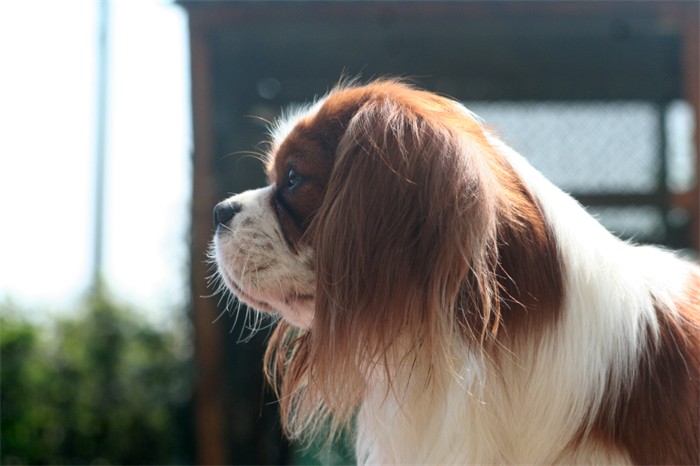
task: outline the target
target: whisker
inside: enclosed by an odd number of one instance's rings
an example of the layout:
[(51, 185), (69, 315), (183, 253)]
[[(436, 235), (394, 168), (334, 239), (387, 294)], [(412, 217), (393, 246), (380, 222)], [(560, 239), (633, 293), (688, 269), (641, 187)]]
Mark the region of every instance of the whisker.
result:
[(240, 158), (251, 158), (257, 160), (263, 164), (266, 164), (268, 159), (269, 159), (269, 155), (263, 152), (256, 151), (250, 150), (239, 150), (241, 151), (230, 152), (223, 156), (224, 159), (236, 156), (243, 156)]
[(259, 115), (244, 115), (244, 118), (247, 118), (261, 121), (262, 122), (267, 126), (271, 126), (273, 123), (269, 120)]

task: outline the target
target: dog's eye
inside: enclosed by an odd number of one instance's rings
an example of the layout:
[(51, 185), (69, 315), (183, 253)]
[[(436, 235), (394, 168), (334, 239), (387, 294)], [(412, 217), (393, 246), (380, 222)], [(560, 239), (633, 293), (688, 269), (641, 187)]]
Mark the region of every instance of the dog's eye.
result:
[(302, 179), (294, 168), (291, 168), (288, 173), (287, 177), (287, 181), (286, 185), (288, 189), (291, 189), (295, 187), (300, 183)]

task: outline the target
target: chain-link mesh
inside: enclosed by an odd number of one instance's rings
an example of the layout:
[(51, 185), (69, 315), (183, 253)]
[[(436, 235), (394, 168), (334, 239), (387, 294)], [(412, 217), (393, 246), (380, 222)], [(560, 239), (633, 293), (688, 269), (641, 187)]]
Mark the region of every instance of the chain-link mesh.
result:
[(690, 136), (684, 128), (688, 128), (688, 112), (684, 112), (684, 103), (675, 103), (667, 107), (647, 102), (469, 102), (465, 105), (482, 118), (507, 143), (524, 156), (553, 183), (576, 196), (597, 200), (587, 208), (610, 230), (621, 236), (642, 241), (665, 242), (667, 233), (666, 204), (668, 186), (688, 185), (690, 166), (689, 144)]
[(524, 156), (553, 182), (566, 191), (577, 193), (591, 193), (612, 192), (616, 193), (649, 192), (657, 189), (659, 168), (659, 121), (658, 110), (652, 104), (639, 102), (589, 103), (502, 103), (481, 102), (466, 104), (469, 108), (480, 116), (510, 145)]

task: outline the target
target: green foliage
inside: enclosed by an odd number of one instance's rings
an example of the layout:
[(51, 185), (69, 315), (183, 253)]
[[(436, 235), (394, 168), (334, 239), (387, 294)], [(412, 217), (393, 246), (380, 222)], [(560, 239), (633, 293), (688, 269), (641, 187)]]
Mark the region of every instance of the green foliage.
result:
[(31, 324), (21, 318), (21, 311), (4, 304), (0, 318), (0, 376), (1, 428), (0, 461), (4, 464), (170, 464), (190, 460), (186, 439), (191, 436), (185, 430), (191, 423), (186, 419), (191, 383), (189, 356), (185, 340), (179, 332), (155, 328), (146, 324), (132, 312), (98, 296), (90, 299), (84, 311), (77, 317), (59, 320), (52, 325)]
[(357, 464), (354, 453), (354, 449), (351, 441), (351, 437), (348, 432), (344, 432), (338, 438), (334, 439), (329, 443), (322, 441), (315, 442), (307, 449), (293, 449), (290, 463), (294, 465), (302, 465), (309, 466), (324, 465), (329, 466)]

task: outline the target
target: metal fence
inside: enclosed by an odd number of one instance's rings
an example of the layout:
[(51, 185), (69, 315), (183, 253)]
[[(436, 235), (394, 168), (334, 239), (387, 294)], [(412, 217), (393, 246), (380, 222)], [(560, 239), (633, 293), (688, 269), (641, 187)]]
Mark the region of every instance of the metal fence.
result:
[(678, 247), (688, 247), (683, 242), (690, 217), (689, 213), (673, 207), (670, 199), (673, 194), (691, 189), (693, 185), (692, 113), (687, 102), (675, 101), (667, 105), (641, 101), (577, 102), (467, 102), (466, 106), (479, 115), (501, 138), (524, 156), (553, 183), (576, 197), (610, 230), (624, 238), (640, 242), (652, 242)]

